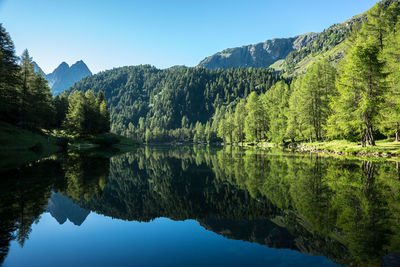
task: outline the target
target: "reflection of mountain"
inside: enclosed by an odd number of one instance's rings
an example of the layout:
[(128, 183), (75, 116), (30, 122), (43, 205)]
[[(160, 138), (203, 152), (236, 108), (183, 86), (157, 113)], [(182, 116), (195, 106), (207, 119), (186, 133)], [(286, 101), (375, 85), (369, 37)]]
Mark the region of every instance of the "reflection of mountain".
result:
[(343, 262), (348, 260), (349, 255), (344, 245), (328, 236), (312, 233), (298, 222), (296, 216), (289, 215), (279, 209), (265, 196), (252, 197), (247, 190), (242, 189), (234, 182), (227, 179), (217, 179), (215, 173), (209, 166), (218, 164), (215, 153), (199, 153), (176, 151), (162, 151), (149, 149), (145, 151), (140, 150), (111, 159), (110, 175), (102, 196), (78, 201), (79, 205), (89, 210), (112, 217), (126, 220), (147, 221), (160, 217), (166, 217), (177, 220), (195, 219), (205, 228), (228, 238), (233, 239), (254, 242), (274, 248), (294, 249), (306, 253), (314, 255), (325, 255), (338, 262)]
[(207, 229), (228, 238), (258, 243), (269, 247), (293, 249), (313, 255), (323, 255), (341, 264), (362, 266), (377, 265), (386, 253), (400, 249), (400, 225), (398, 221), (400, 192), (400, 184), (397, 179), (398, 173), (394, 163), (366, 162), (345, 159), (341, 160), (313, 155), (289, 154), (276, 150), (262, 152), (258, 150), (193, 148), (186, 147), (170, 149), (142, 147), (130, 153), (107, 159), (94, 152), (83, 155), (74, 153), (60, 159), (43, 160), (0, 175), (8, 178), (0, 180), (0, 265), (7, 253), (10, 240), (16, 239), (21, 245), (29, 236), (31, 224), (47, 209), (61, 224), (68, 219), (78, 226), (83, 222), (90, 211), (125, 220), (148, 221), (158, 217), (166, 217), (176, 220), (194, 219)]
[(73, 203), (69, 198), (64, 196), (59, 193), (53, 193), (49, 201), (46, 211), (50, 213), (57, 221), (59, 224), (63, 224), (67, 219), (77, 226), (79, 226), (83, 223), (90, 212)]
[(201, 225), (208, 230), (215, 232), (227, 238), (232, 239), (254, 242), (274, 248), (278, 248), (297, 249), (294, 238), (287, 230), (286, 228), (279, 226), (271, 221), (266, 219), (241, 220), (221, 219), (210, 218), (200, 221)]

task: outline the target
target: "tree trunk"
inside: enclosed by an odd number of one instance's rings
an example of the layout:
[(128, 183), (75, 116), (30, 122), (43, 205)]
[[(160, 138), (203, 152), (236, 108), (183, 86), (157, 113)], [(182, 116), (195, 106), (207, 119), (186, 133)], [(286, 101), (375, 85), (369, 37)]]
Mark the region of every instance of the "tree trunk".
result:
[(395, 139), (396, 141), (400, 141), (399, 128), (399, 124), (397, 121), (396, 126)]
[(400, 180), (400, 164), (397, 160), (396, 163), (396, 171), (398, 176), (398, 180)]
[(366, 132), (363, 133), (365, 134), (362, 134), (361, 140), (362, 146), (362, 147), (366, 147)]
[(368, 136), (369, 141), (368, 139), (368, 141), (369, 145), (374, 146), (375, 146), (375, 142), (372, 129), (372, 126), (370, 125), (367, 130)]

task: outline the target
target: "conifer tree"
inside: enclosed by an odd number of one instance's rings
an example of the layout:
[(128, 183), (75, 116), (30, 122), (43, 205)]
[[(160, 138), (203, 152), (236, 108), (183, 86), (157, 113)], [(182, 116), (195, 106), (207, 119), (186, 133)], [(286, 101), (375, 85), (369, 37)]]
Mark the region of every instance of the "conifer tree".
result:
[(355, 134), (359, 136), (364, 147), (366, 144), (375, 145), (374, 132), (377, 122), (378, 115), (384, 99), (383, 97), (387, 90), (387, 87), (385, 79), (387, 75), (384, 71), (384, 62), (379, 58), (380, 52), (380, 45), (374, 42), (365, 42), (359, 39), (349, 52), (346, 58), (337, 83), (338, 95), (333, 102), (332, 106), (335, 111), (329, 121), (330, 136), (335, 136), (350, 137)]
[(251, 141), (259, 141), (264, 138), (267, 130), (267, 114), (261, 102), (257, 93), (253, 91), (249, 96), (246, 105), (246, 112), (247, 114), (245, 122), (245, 126), (244, 130), (246, 135), (246, 140)]
[(284, 81), (280, 81), (273, 86), (263, 95), (262, 100), (265, 107), (263, 108), (268, 112), (269, 124), (269, 128), (268, 135), (269, 139), (276, 143), (282, 142), (283, 144), (286, 136), (287, 122), (287, 113), (289, 97), (289, 87)]
[(34, 72), (34, 68), (32, 58), (31, 58), (27, 49), (25, 49), (21, 57), (21, 76), (22, 80), (21, 89), (20, 113), (20, 123), (22, 127), (27, 127), (29, 123), (28, 120), (28, 115), (32, 110), (32, 106), (30, 100), (32, 96), (31, 86), (32, 86), (35, 77)]
[(244, 130), (245, 126), (246, 110), (246, 104), (244, 99), (243, 100), (242, 98), (236, 106), (234, 116), (234, 127), (235, 125), (234, 134), (234, 140), (243, 144), (243, 142), (245, 138), (245, 134)]
[(69, 102), (69, 104), (68, 113), (67, 113), (64, 125), (67, 130), (71, 133), (77, 135), (81, 135), (87, 132), (84, 130), (85, 124), (85, 118), (86, 110), (85, 112), (86, 106), (86, 102), (85, 97), (81, 91), (77, 91), (70, 95), (68, 102)]
[(20, 104), (21, 95), (18, 89), (20, 85), (20, 68), (17, 62), (17, 58), (15, 54), (15, 48), (10, 36), (6, 31), (4, 27), (0, 23), (0, 120), (15, 123), (19, 120), (19, 110), (18, 108)]

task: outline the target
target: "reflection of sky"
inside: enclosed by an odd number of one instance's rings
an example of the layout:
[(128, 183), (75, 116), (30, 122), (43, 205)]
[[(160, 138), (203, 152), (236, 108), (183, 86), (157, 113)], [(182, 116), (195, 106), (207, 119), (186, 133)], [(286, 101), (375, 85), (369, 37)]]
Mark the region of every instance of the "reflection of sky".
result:
[(61, 226), (49, 213), (43, 213), (39, 223), (32, 225), (32, 233), (22, 249), (17, 242), (12, 241), (9, 253), (3, 266), (213, 266), (335, 266), (332, 262), (321, 256), (312, 256), (289, 250), (278, 250), (252, 243), (227, 239), (215, 233), (206, 230), (193, 220), (179, 221), (174, 221), (164, 218), (160, 218), (148, 223), (132, 222), (114, 219), (93, 213), (89, 215), (81, 226), (76, 226), (68, 221)]

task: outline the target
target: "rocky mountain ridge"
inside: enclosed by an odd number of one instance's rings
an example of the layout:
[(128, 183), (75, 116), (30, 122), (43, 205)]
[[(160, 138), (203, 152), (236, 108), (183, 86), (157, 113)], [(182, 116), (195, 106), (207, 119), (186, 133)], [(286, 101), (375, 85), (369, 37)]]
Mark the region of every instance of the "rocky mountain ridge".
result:
[(199, 63), (200, 66), (210, 69), (218, 69), (216, 68), (228, 69), (234, 67), (245, 67), (266, 68), (268, 67), (278, 60), (285, 59), (291, 51), (299, 50), (305, 47), (319, 35), (315, 33), (308, 33), (289, 38), (278, 38), (255, 44), (239, 47), (226, 49), (206, 58)]
[(34, 66), (35, 72), (41, 72), (46, 79), (48, 80), (48, 84), (52, 92), (55, 96), (61, 93), (70, 87), (75, 83), (88, 76), (92, 75), (92, 73), (85, 63), (81, 60), (69, 66), (66, 62), (62, 62), (52, 73), (46, 74), (43, 71), (35, 61)]

